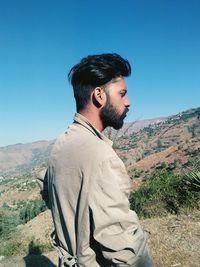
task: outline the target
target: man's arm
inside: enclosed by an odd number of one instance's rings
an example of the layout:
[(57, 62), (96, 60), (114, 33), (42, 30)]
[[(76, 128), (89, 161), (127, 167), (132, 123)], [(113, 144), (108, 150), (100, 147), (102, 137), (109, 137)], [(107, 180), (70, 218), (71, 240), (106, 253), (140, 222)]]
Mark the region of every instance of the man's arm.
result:
[(108, 261), (112, 262), (112, 266), (118, 266), (123, 267), (127, 266), (136, 267), (152, 267), (152, 262), (150, 256), (149, 257), (146, 237), (139, 223), (136, 213), (130, 210), (127, 196), (123, 191), (123, 184), (122, 184), (124, 171), (121, 165), (117, 163), (118, 159), (113, 158), (102, 163), (97, 172), (97, 180), (91, 182), (91, 190), (89, 200), (91, 210), (93, 225), (93, 237), (98, 242), (102, 249), (102, 254)]
[(48, 189), (48, 168), (45, 168), (41, 170), (40, 171), (37, 175), (37, 181), (39, 185), (40, 189), (40, 193), (42, 198), (45, 202), (48, 208), (50, 208), (49, 206)]

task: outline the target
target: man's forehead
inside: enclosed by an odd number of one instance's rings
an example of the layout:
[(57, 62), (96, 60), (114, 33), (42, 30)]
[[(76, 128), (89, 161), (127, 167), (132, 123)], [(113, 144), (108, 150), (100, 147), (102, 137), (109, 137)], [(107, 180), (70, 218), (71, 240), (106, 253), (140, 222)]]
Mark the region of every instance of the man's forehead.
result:
[(113, 85), (116, 84), (118, 83), (119, 86), (118, 86), (120, 90), (124, 90), (127, 91), (127, 88), (126, 83), (123, 76), (119, 76), (117, 77), (116, 77), (111, 80), (103, 86), (102, 86), (107, 92), (110, 91), (111, 87), (115, 86)]

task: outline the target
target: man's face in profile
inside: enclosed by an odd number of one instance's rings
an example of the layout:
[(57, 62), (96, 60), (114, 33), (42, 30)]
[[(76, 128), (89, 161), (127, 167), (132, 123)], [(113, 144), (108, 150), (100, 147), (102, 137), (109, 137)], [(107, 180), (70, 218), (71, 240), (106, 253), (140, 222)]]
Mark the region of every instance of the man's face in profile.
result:
[(128, 111), (130, 106), (130, 102), (126, 94), (127, 93), (126, 84), (123, 78), (122, 77), (118, 77), (112, 81), (107, 85), (105, 93), (106, 93), (107, 100), (105, 105), (102, 109), (100, 115), (101, 119), (103, 123), (104, 127), (106, 127), (110, 126), (117, 130), (121, 128), (123, 126), (124, 120)]

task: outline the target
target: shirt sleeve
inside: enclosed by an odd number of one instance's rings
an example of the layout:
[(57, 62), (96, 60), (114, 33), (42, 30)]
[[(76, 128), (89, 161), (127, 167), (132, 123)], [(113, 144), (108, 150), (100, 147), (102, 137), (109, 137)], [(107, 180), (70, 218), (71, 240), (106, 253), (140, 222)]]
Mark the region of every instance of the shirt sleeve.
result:
[(93, 225), (93, 237), (100, 245), (104, 258), (113, 264), (110, 266), (118, 266), (123, 267), (127, 266), (136, 267), (149, 267), (153, 266), (148, 252), (147, 241), (145, 234), (140, 225), (136, 214), (134, 211), (130, 210), (126, 187), (128, 186), (125, 168), (121, 164), (119, 159), (112, 158), (112, 159), (106, 161), (101, 164), (95, 175), (95, 179), (91, 183), (91, 188), (89, 200)]
[(48, 190), (48, 168), (45, 168), (41, 170), (37, 173), (37, 181), (39, 185), (40, 189), (40, 193), (42, 198), (45, 202), (48, 208), (51, 208), (49, 207)]

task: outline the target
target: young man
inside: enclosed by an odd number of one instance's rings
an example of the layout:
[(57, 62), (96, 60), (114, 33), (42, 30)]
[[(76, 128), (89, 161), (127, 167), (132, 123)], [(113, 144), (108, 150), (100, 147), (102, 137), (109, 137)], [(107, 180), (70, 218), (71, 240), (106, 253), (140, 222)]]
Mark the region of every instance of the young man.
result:
[(74, 119), (74, 123), (57, 140), (52, 151), (49, 167), (46, 175), (48, 180), (48, 194), (55, 228), (54, 241), (60, 252), (59, 266), (104, 267), (116, 266), (149, 267), (153, 265), (148, 252), (145, 235), (138, 221), (136, 213), (130, 210), (128, 198), (130, 189), (130, 181), (123, 164), (112, 148), (112, 142), (103, 135), (102, 131), (108, 126), (118, 129), (122, 127), (123, 123), (130, 106), (130, 102), (127, 96), (127, 88), (124, 78), (130, 75), (131, 67), (128, 61), (116, 54), (103, 54), (85, 57), (70, 70), (69, 77), (73, 87), (77, 110)]

